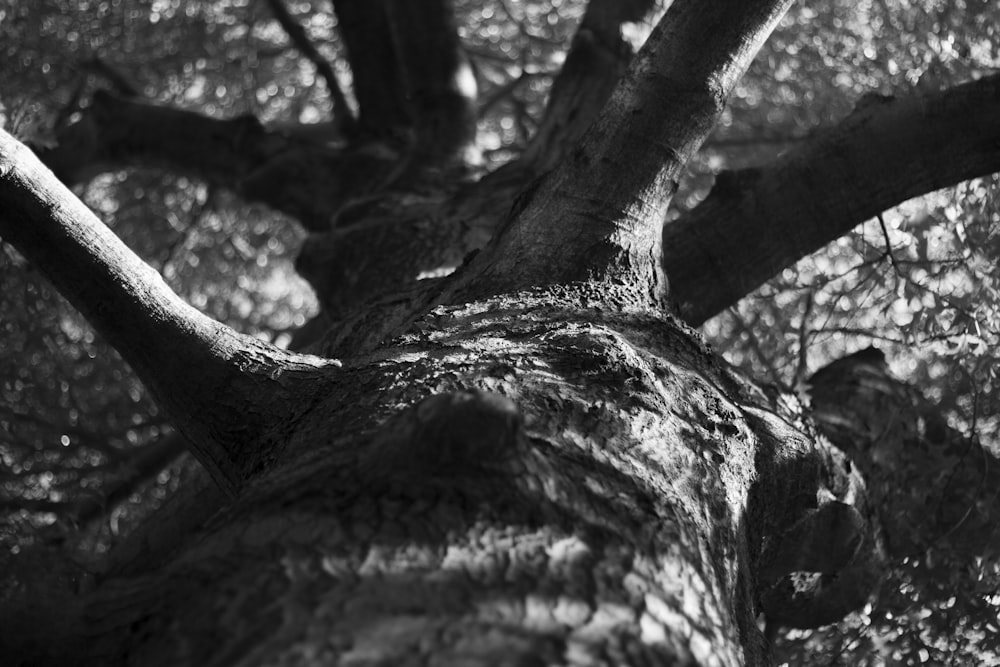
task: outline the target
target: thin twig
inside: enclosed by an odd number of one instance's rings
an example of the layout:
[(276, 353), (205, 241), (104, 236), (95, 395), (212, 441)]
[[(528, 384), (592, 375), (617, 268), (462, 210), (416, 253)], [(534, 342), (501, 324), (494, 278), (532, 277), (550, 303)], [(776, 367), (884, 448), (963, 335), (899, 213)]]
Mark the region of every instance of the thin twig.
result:
[(892, 246), (884, 219), (881, 213), (876, 216), (879, 221), (886, 245), (884, 256), (887, 257), (890, 263), (898, 274), (900, 270), (897, 264), (894, 256), (892, 252)]
[(290, 13), (282, 0), (268, 0), (268, 4), (277, 20), (298, 50), (313, 63), (326, 83), (332, 99), (334, 107), (335, 120), (345, 134), (350, 134), (355, 125), (355, 119), (334, 71), (331, 65), (320, 53), (308, 36), (304, 28), (294, 18)]
[(494, 89), (480, 104), (477, 113), (481, 119), (493, 106), (514, 93), (516, 89), (531, 79), (536, 77), (553, 76), (553, 73), (547, 72), (528, 72), (522, 71), (519, 75)]
[(809, 347), (809, 339), (811, 338), (810, 319), (814, 305), (814, 289), (807, 290), (805, 307), (800, 324), (798, 334), (798, 344), (799, 344), (797, 365), (794, 377), (794, 384), (797, 384), (804, 379), (808, 371), (807, 355)]
[(760, 361), (772, 384), (783, 391), (790, 391), (788, 385), (783, 380), (775, 365), (773, 358), (765, 352), (763, 347), (755, 333), (756, 321), (748, 323), (744, 320), (738, 309), (733, 305), (727, 309), (734, 323), (741, 332), (746, 335), (748, 345)]

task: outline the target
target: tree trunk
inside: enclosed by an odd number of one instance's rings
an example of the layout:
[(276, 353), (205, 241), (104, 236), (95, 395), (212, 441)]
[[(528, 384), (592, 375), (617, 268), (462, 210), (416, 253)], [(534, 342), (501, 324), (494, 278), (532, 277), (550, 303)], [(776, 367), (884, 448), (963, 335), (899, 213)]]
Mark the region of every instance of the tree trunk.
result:
[[(791, 559), (782, 534), (817, 509), (824, 494), (858, 503), (858, 491), (824, 452), (782, 418), (673, 319), (649, 310), (616, 311), (587, 289), (561, 288), (477, 302), (430, 313), (391, 347), (336, 372), (310, 414), (288, 440), (283, 460), (192, 533), (156, 552), (147, 550), (128, 558), (128, 572), (103, 572), (98, 586), (82, 598), (82, 620), (63, 626), (71, 635), (15, 648), (50, 653), (32, 658), (85, 664), (257, 664), (287, 659), (365, 664), (765, 664), (768, 650), (756, 626), (758, 580), (776, 581), (790, 571), (830, 567), (829, 563)], [(839, 554), (838, 570), (853, 561), (867, 562), (874, 542), (845, 554), (841, 544), (825, 543), (818, 553)], [(228, 427), (243, 426), (233, 414)]]
[[(30, 155), (5, 134), (0, 142), (0, 230), (114, 343), (168, 411), (211, 476), (181, 493), (115, 551), (97, 573), (27, 555), (9, 562), (2, 590), (0, 647), (14, 664), (251, 665), (269, 663), (379, 665), (697, 664), (706, 665), (768, 664), (770, 651), (757, 623), (762, 612), (775, 622), (813, 628), (861, 606), (878, 581), (884, 559), (881, 531), (856, 466), (720, 360), (665, 305), (669, 297), (661, 266), (660, 223), (684, 164), (712, 128), (731, 89), (791, 0), (675, 1), (590, 130), (504, 215), (491, 206), (517, 186), (475, 192), (453, 185), (450, 202), (418, 202), (412, 228), (477, 208), (499, 231), (479, 254), (462, 262), (455, 275), (358, 313), (360, 303), (326, 305), (345, 316), (319, 349), (341, 353), (341, 361), (283, 352), (237, 334), (185, 306)], [(415, 98), (397, 109), (376, 90), (358, 89), (360, 131), (400, 123), (415, 134), (401, 173), (382, 154), (353, 146), (343, 159), (369, 159), (385, 180), (410, 186), (455, 162), (469, 142), (468, 105), (455, 76), (463, 64), (443, 31), (442, 4), (427, 1), (422, 35), (445, 47), (421, 68), (399, 58), (424, 44), (397, 22), (409, 12), (387, 2), (335, 4), (344, 24), (382, 25), (394, 36), (391, 46), (347, 42), (353, 65), (383, 71)], [(347, 208), (328, 201), (303, 214), (321, 231), (335, 209), (338, 223), (384, 233), (406, 200), (393, 193)], [(236, 177), (296, 195), (280, 159)], [(265, 153), (274, 136), (247, 124)], [(320, 258), (318, 272), (330, 270), (330, 258), (316, 251), (299, 264)], [(205, 172), (229, 177), (210, 163)]]

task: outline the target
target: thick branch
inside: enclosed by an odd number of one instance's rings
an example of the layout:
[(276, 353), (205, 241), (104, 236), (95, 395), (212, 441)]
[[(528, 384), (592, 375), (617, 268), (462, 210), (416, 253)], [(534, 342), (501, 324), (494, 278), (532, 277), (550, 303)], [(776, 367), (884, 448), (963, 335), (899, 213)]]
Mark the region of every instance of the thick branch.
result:
[(339, 1), (334, 3), (354, 77), (354, 84), (361, 111), (362, 128), (367, 134), (385, 138), (404, 129), (412, 133), (412, 167), (439, 166), (463, 161), (475, 141), (476, 123), (476, 84), (453, 23), (451, 4), (446, 0), (413, 0), (405, 3), (375, 0), (370, 2)]
[(226, 490), (236, 492), (245, 480), (280, 455), (280, 441), (303, 408), (296, 390), (303, 379), (319, 390), (332, 362), (313, 357), (289, 354), (236, 332), (192, 309), (170, 290), (155, 271), (135, 255), (47, 170), (29, 150), (6, 133), (0, 133), (0, 234), (47, 275), (56, 287), (118, 350), (173, 418), (176, 426), (192, 443), (192, 451)]
[(396, 163), (396, 156), (375, 151), (335, 149), (325, 145), (326, 138), (312, 133), (278, 132), (265, 129), (250, 115), (222, 121), (194, 112), (117, 98), (107, 93), (97, 93), (81, 120), (60, 132), (58, 147), (38, 150), (39, 156), (65, 184), (75, 184), (108, 170), (134, 166), (158, 166), (202, 179), (233, 191), (249, 201), (262, 202), (299, 219), (309, 229), (328, 230), (332, 216), (347, 199), (364, 194), (381, 182)]
[(631, 47), (621, 36), (621, 24), (641, 20), (655, 3), (651, 0), (591, 0), (574, 37), (565, 61), (553, 84), (542, 122), (519, 162), (538, 173), (552, 169), (580, 139), (599, 114), (634, 55)]
[(548, 283), (595, 279), (631, 284), (659, 300), (666, 289), (659, 272), (660, 223), (682, 168), (715, 124), (728, 95), (790, 2), (786, 0), (727, 1), (708, 4), (694, 0), (677, 0), (660, 21), (602, 113), (579, 146), (540, 186), (534, 198), (472, 264), (485, 276), (472, 278), (487, 290), (519, 288)]
[(838, 125), (818, 134), (762, 168), (720, 174), (710, 195), (697, 207), (663, 230), (664, 267), (684, 319), (696, 326), (740, 299), (785, 267), (840, 236), (863, 221), (910, 198), (965, 180), (1000, 170), (1000, 74), (928, 96), (897, 98), (864, 97), (856, 109)]
[(411, 119), (403, 77), (390, 35), (390, 27), (384, 0), (372, 0), (364, 2), (353, 0), (333, 0), (340, 35), (345, 46), (352, 73), (352, 87), (359, 106), (359, 120), (363, 136), (384, 137), (410, 125)]
[(476, 100), (478, 91), (475, 79), (454, 25), (451, 4), (448, 0), (411, 0), (407, 2), (387, 2), (391, 32), (407, 87), (407, 94), (413, 110), (415, 139), (414, 148), (414, 164), (432, 166), (464, 161), (466, 153), (475, 142), (477, 118)]

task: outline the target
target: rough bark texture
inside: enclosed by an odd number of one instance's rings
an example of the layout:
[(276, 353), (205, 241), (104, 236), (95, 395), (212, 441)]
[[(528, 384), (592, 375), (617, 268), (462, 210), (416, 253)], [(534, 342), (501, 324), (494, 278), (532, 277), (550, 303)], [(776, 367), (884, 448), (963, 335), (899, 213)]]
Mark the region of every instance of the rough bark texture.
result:
[[(582, 283), (432, 310), (392, 344), (333, 368), (314, 367), (311, 380), (287, 386), (307, 409), (288, 416), (274, 393), (299, 358), (287, 357), (269, 372), (269, 380), (229, 391), (257, 393), (264, 422), (283, 422), (280, 455), (255, 468), (235, 502), (199, 492), (200, 519), (170, 510), (111, 557), (97, 581), (67, 565), (64, 578), (38, 586), (18, 579), (6, 591), (4, 617), (25, 631), (5, 640), (8, 653), (42, 663), (111, 664), (254, 664), (280, 659), (306, 664), (322, 658), (358, 664), (530, 664), (558, 660), (581, 664), (762, 664), (768, 652), (755, 620), (761, 593), (769, 615), (781, 607), (781, 582), (794, 575), (848, 572), (879, 555), (862, 488), (843, 462), (792, 426), (749, 384), (733, 374), (674, 319), (635, 304), (629, 288)], [(2, 217), (2, 234), (35, 258), (35, 239), (17, 229), (81, 229), (90, 235), (82, 252), (71, 238), (69, 255), (116, 245), (93, 229), (100, 225), (63, 191), (64, 208), (17, 205)], [(203, 442), (228, 442), (222, 433), (247, 431), (246, 415), (212, 407), (211, 416), (185, 408), (180, 420), (209, 420), (212, 432), (192, 431)], [(16, 202), (27, 157), (7, 140), (2, 175), (4, 200)], [(23, 626), (50, 614), (49, 603), (60, 604), (63, 636), (43, 640)], [(132, 349), (137, 369), (153, 381), (170, 370), (155, 349), (148, 358)], [(794, 590), (800, 611), (825, 621), (829, 601)], [(833, 597), (839, 614), (862, 604), (870, 589), (860, 585)], [(853, 507), (847, 529), (829, 532), (829, 508)], [(203, 355), (204, 338), (188, 333), (174, 354)], [(145, 293), (157, 278), (140, 274), (142, 289), (104, 286), (105, 293)], [(225, 365), (229, 349), (216, 338), (210, 347), (220, 358), (198, 363)], [(172, 317), (163, 317), (159, 337), (172, 340)], [(108, 333), (129, 352), (130, 344), (111, 328)], [(168, 406), (177, 387), (161, 388)], [(189, 395), (200, 386), (188, 382), (181, 391)], [(154, 294), (144, 306), (168, 299)], [(31, 187), (46, 193), (44, 179)]]
[[(421, 256), (391, 276), (424, 270), (426, 256), (460, 268), (453, 280), (424, 283), (341, 322), (319, 349), (344, 354), (343, 363), (282, 352), (240, 336), (189, 309), (6, 134), (0, 142), (0, 233), (39, 266), (120, 350), (172, 415), (224, 493), (204, 479), (187, 489), (112, 553), (99, 573), (31, 553), (8, 564), (0, 594), (0, 650), (22, 664), (166, 665), (347, 664), (353, 665), (768, 664), (768, 647), (756, 623), (761, 611), (774, 623), (814, 628), (861, 606), (879, 579), (884, 557), (881, 530), (856, 465), (725, 365), (680, 320), (665, 312), (659, 224), (680, 169), (711, 129), (729, 91), (790, 0), (677, 1), (577, 149), (505, 212), (525, 173), (506, 172), (475, 186), (441, 185), (431, 196), (415, 187), (442, 174), (468, 143), (467, 104), (457, 76), (463, 65), (442, 2), (336, 2), (354, 69), (392, 81), (390, 94), (358, 82), (360, 134), (378, 134), (340, 154), (316, 148), (315, 163), (250, 121), (211, 121), (172, 146), (153, 137), (184, 112), (172, 111), (145, 126), (101, 124), (94, 150), (106, 163), (155, 155), (167, 165), (195, 164), (194, 138), (217, 151), (199, 174), (237, 189), (257, 184), (325, 234), (332, 220), (396, 262), (408, 252)], [(313, 238), (298, 266), (326, 291), (327, 313), (348, 315), (364, 302), (385, 292), (358, 288), (373, 266), (329, 263), (347, 236)], [(304, 172), (349, 181), (371, 163), (379, 196), (358, 201), (364, 189), (304, 207), (317, 182), (297, 179)], [(77, 129), (107, 113), (129, 113), (132, 104), (101, 98)], [(496, 226), (500, 232), (481, 254), (462, 263), (454, 248), (485, 240)], [(380, 26), (389, 43), (358, 42), (356, 26)], [(600, 27), (626, 20), (630, 10), (599, 2), (592, 11), (624, 11)], [(413, 135), (398, 143), (375, 129), (398, 127)], [(60, 173), (74, 178), (87, 161), (69, 161)], [(416, 64), (406, 56), (433, 47), (435, 57)], [(225, 173), (225, 161), (245, 165), (235, 176)]]
[[(816, 506), (821, 488), (844, 499), (844, 467), (826, 465), (826, 455), (672, 320), (653, 313), (608, 311), (604, 294), (560, 288), (432, 312), (393, 345), (362, 364), (341, 369), (321, 404), (288, 441), (289, 463), (267, 474), (195, 533), (140, 562), (132, 557), (128, 573), (109, 572), (82, 600), (82, 619), (65, 627), (79, 633), (42, 646), (56, 662), (70, 646), (75, 664), (260, 664), (281, 658), (295, 665), (325, 660), (356, 664), (703, 664), (710, 665), (763, 664), (768, 651), (756, 625), (755, 584), (762, 543), (786, 541), (782, 533)], [(768, 564), (767, 578), (818, 565), (808, 559)]]

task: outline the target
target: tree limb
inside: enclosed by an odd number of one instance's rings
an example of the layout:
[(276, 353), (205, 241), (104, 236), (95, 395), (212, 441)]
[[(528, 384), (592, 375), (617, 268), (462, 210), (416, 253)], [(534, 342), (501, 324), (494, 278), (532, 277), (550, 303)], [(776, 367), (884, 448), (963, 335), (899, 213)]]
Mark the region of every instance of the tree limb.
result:
[(329, 369), (340, 362), (287, 353), (230, 329), (195, 310), (173, 293), (153, 269), (136, 256), (81, 203), (28, 149), (5, 132), (0, 132), (0, 200), (5, 204), (0, 216), (0, 234), (48, 276), (55, 286), (123, 356), (171, 416), (175, 425), (191, 442), (192, 451), (224, 489), (235, 494), (245, 481), (279, 457), (281, 437), (304, 409), (298, 385), (304, 381), (321, 391)]
[(524, 165), (529, 165), (536, 174), (551, 170), (579, 140), (601, 111), (634, 55), (631, 46), (621, 37), (621, 24), (641, 20), (656, 3), (652, 0), (590, 0), (586, 12), (574, 36), (563, 65), (553, 83), (542, 121), (520, 161)]
[(881, 514), (890, 556), (898, 560), (918, 555), (933, 547), (960, 559), (971, 559), (1000, 551), (1000, 535), (996, 528), (996, 517), (1000, 512), (1000, 503), (995, 496), (986, 501), (983, 490), (1000, 488), (1000, 462), (991, 451), (952, 428), (939, 408), (931, 403), (918, 389), (891, 375), (882, 352), (872, 347), (834, 361), (809, 378), (814, 417), (821, 431), (838, 447), (849, 455), (865, 476)]
[(695, 326), (739, 300), (782, 269), (844, 234), (856, 225), (905, 200), (971, 178), (1000, 171), (1000, 75), (993, 75), (930, 95), (897, 98), (867, 97), (838, 125), (819, 132), (763, 167), (719, 174), (712, 192), (701, 204), (663, 229), (663, 260), (673, 294), (686, 321)]
[(659, 22), (601, 114), (582, 141), (544, 182), (526, 205), (471, 263), (468, 275), (482, 274), (471, 280), (492, 290), (517, 289), (544, 284), (594, 279), (634, 285), (654, 301), (660, 301), (666, 288), (658, 264), (660, 241), (660, 224), (682, 169), (715, 124), (731, 90), (790, 3), (784, 0), (705, 3), (677, 0)]
[(327, 146), (328, 136), (315, 136), (314, 125), (276, 131), (264, 128), (252, 115), (220, 120), (195, 112), (123, 99), (100, 90), (77, 122), (59, 131), (57, 147), (36, 149), (40, 158), (67, 185), (85, 181), (105, 171), (133, 166), (157, 166), (191, 176), (235, 192), (248, 201), (261, 202), (298, 219), (307, 229), (328, 230), (333, 215), (347, 199), (365, 194), (378, 185), (397, 162), (397, 156), (388, 151), (356, 150)]
[(99, 496), (86, 497), (76, 503), (71, 517), (78, 525), (84, 525), (106, 516), (110, 510), (127, 500), (143, 484), (154, 478), (169, 465), (179, 458), (188, 447), (183, 437), (177, 432), (171, 432), (152, 442), (147, 444), (134, 453), (133, 458), (126, 463), (120, 477), (103, 489)]
[(362, 137), (384, 138), (410, 125), (411, 117), (406, 98), (406, 89), (390, 33), (390, 27), (384, 0), (357, 2), (353, 0), (332, 0), (338, 23), (338, 30), (345, 47), (352, 74), (352, 88), (358, 103), (360, 132)]

